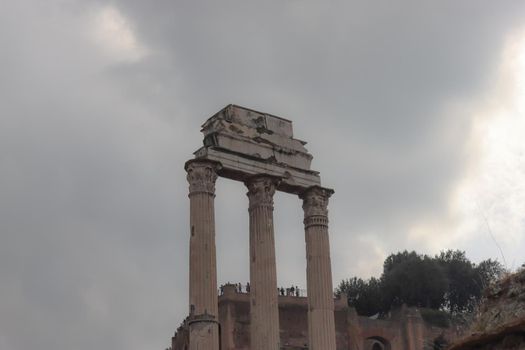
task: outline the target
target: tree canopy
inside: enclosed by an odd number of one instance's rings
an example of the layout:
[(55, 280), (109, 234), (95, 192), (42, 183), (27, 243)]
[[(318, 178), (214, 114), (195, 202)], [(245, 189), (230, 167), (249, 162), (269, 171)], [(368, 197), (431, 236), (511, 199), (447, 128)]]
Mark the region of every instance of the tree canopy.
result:
[(367, 280), (355, 277), (342, 281), (338, 287), (336, 293), (346, 293), (350, 305), (354, 306), (359, 314), (368, 316), (387, 313), (391, 308), (403, 305), (421, 307), (439, 310), (444, 310), (455, 313), (471, 312), (481, 297), (483, 288), (498, 279), (504, 270), (500, 263), (490, 259), (474, 264), (466, 257), (465, 252), (457, 250), (447, 250), (433, 257), (405, 251), (390, 255), (384, 261), (382, 274), (379, 279), (373, 277)]

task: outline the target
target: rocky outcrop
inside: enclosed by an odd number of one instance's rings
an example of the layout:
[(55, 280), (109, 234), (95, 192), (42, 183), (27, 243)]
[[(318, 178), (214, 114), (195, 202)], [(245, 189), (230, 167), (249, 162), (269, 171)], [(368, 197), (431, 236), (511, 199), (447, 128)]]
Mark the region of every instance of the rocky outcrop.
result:
[(501, 349), (512, 350), (525, 349), (525, 270), (504, 278), (501, 281), (487, 289), (480, 311), (471, 328), (470, 335), (462, 339), (449, 348), (451, 350), (490, 349), (497, 350)]

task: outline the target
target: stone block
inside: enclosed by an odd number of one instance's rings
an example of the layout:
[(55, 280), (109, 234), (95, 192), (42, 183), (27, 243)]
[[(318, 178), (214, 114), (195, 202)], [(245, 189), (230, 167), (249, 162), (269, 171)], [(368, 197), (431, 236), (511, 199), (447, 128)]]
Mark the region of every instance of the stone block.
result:
[(223, 167), (220, 172), (221, 176), (244, 182), (249, 176), (264, 174), (281, 178), (282, 182), (278, 190), (298, 194), (311, 186), (320, 185), (319, 173), (310, 169), (312, 158), (304, 146), (306, 142), (293, 138), (292, 122), (286, 119), (234, 105), (228, 105), (210, 118), (202, 125), (202, 131), (204, 135), (204, 146), (194, 153), (196, 158), (208, 159), (220, 162)]

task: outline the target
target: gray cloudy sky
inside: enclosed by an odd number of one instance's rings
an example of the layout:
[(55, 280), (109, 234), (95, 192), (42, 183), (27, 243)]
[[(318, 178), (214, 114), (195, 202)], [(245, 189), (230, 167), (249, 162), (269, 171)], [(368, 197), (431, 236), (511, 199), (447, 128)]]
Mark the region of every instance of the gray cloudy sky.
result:
[[(38, 0), (0, 1), (0, 350), (163, 349), (187, 311), (188, 213), (187, 186), (183, 164), (201, 144), (200, 123), (230, 102), (293, 119), (296, 137), (308, 141), (314, 168), (322, 172), (323, 184), (336, 190), (330, 206), (334, 283), (353, 275), (367, 277), (380, 274), (382, 261), (389, 253), (408, 248), (432, 254), (447, 248), (462, 248), (473, 261), (489, 258), (503, 259), (496, 245), (500, 245), (509, 269), (523, 264), (525, 216), (525, 1), (316, 1), (298, 0), (254, 2), (238, 1)], [(218, 182), (216, 203), (219, 282), (248, 280), (247, 200), (243, 185), (222, 179)], [(304, 245), (300, 201), (287, 194), (277, 194), (275, 215), (279, 283), (305, 285)]]

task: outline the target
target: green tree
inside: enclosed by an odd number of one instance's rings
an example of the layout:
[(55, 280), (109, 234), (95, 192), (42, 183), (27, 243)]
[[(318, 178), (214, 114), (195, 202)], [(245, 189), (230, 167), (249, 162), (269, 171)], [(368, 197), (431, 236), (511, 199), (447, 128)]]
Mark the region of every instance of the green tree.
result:
[(495, 281), (500, 278), (504, 270), (500, 263), (490, 259), (483, 261), (477, 265), (471, 262), (466, 256), (464, 251), (454, 250), (447, 250), (437, 255), (435, 259), (443, 268), (446, 272), (449, 282), (448, 292), (445, 297), (446, 301), (445, 306), (450, 312), (455, 313), (472, 312), (478, 303), (482, 295), (484, 288)]
[(475, 268), (475, 265), (466, 258), (465, 252), (457, 250), (447, 250), (439, 254), (435, 259), (441, 265), (447, 276), (449, 284), (445, 299), (445, 307), (453, 313), (460, 313), (465, 311), (469, 312), (473, 310), (481, 295), (480, 281), (480, 277)]
[(479, 288), (484, 289), (491, 284), (495, 283), (498, 280), (502, 278), (506, 270), (501, 263), (496, 260), (488, 259), (479, 263), (475, 268), (479, 276), (480, 280), (479, 284)]
[(392, 255), (385, 260), (384, 271), (382, 277), (382, 290), (385, 309), (394, 306), (399, 306), (404, 303), (409, 306), (424, 307), (438, 309), (444, 304), (445, 299), (445, 295), (448, 289), (448, 282), (447, 277), (440, 265), (433, 259), (427, 256), (423, 256), (413, 252), (409, 252), (405, 252)]
[(421, 257), (415, 251), (409, 252), (406, 249), (405, 251), (394, 254), (389, 255), (385, 260), (383, 264), (383, 275), (390, 272), (392, 269), (401, 264), (408, 261), (415, 261), (420, 260)]
[(382, 277), (365, 280), (356, 277), (342, 281), (337, 289), (338, 293), (347, 293), (349, 305), (354, 306), (359, 314), (370, 316), (379, 313), (386, 314), (391, 308), (405, 304), (412, 306), (448, 311), (453, 314), (459, 315), (472, 312), (480, 299), (484, 288), (500, 278), (505, 271), (499, 262), (488, 259), (476, 265), (469, 260), (463, 251), (457, 250), (447, 250), (433, 257), (405, 251), (390, 255), (384, 260)]
[(336, 291), (336, 294), (346, 293), (349, 305), (355, 307), (358, 314), (366, 316), (371, 316), (381, 312), (382, 310), (382, 305), (381, 284), (379, 279), (373, 277), (367, 281), (360, 278), (353, 277), (347, 280), (342, 281)]

